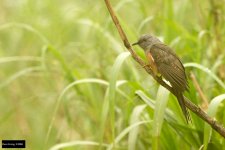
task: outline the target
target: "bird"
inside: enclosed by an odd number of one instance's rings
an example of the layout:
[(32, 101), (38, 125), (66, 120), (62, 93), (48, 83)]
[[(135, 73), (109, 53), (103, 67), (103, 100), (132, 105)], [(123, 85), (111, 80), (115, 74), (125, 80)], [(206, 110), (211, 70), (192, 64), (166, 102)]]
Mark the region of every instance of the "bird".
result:
[(148, 62), (146, 64), (150, 66), (153, 73), (156, 76), (162, 77), (168, 81), (169, 81), (170, 85), (170, 86), (174, 92), (185, 118), (188, 124), (191, 120), (190, 115), (188, 110), (185, 104), (184, 96), (183, 95), (185, 91), (189, 91), (188, 81), (186, 76), (185, 69), (180, 59), (171, 48), (162, 42), (157, 38), (154, 36), (150, 34), (145, 34), (141, 36), (140, 37), (137, 42), (132, 44), (132, 46), (137, 45), (139, 45), (145, 52), (146, 57)]

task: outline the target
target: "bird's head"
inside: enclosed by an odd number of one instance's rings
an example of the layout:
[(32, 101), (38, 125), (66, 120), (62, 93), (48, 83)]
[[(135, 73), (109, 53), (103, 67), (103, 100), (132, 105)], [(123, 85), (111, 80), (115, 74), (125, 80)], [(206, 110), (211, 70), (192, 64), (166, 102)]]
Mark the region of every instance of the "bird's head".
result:
[(134, 45), (138, 45), (145, 50), (147, 50), (149, 46), (150, 48), (152, 45), (157, 43), (161, 43), (161, 41), (155, 37), (149, 34), (145, 34), (143, 35), (139, 38), (138, 42), (132, 44), (134, 47)]

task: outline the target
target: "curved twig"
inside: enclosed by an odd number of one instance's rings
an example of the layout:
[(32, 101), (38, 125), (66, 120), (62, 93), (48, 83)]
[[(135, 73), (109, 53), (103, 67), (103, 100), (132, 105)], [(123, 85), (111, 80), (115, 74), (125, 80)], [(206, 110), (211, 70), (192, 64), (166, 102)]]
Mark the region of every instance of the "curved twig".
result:
[[(105, 0), (106, 5), (114, 23), (117, 29), (124, 44), (124, 45), (131, 54), (134, 60), (140, 64), (142, 66), (143, 66), (147, 73), (148, 73), (161, 85), (167, 89), (174, 95), (175, 95), (175, 93), (170, 86), (163, 81), (162, 78), (155, 76), (154, 75), (150, 67), (147, 66), (149, 65), (145, 65), (145, 62), (136, 54), (132, 48), (130, 43), (127, 38), (120, 24), (118, 19), (115, 14), (114, 10), (113, 10), (109, 0)], [(200, 108), (193, 103), (187, 98), (185, 96), (185, 104), (188, 109), (189, 107), (189, 109), (203, 120), (209, 124), (212, 128), (222, 136), (225, 138), (225, 128), (214, 119), (209, 116)]]

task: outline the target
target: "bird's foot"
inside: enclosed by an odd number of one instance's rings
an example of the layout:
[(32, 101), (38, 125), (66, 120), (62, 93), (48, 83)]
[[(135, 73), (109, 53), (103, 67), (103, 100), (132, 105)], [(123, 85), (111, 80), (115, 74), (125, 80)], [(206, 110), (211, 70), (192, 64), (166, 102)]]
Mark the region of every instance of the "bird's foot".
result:
[(154, 76), (161, 78), (162, 78), (162, 75), (155, 70), (157, 69), (155, 69), (149, 64), (145, 64), (145, 65), (141, 67), (146, 68), (146, 67), (150, 68), (152, 71)]
[(158, 78), (162, 79), (162, 75), (161, 74), (157, 74)]

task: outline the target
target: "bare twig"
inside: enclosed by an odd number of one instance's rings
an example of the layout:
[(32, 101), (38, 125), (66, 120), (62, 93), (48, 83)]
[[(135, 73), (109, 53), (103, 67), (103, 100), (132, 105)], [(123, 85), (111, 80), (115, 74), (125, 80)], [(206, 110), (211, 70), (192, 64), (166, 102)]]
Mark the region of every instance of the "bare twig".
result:
[[(167, 89), (174, 95), (175, 95), (175, 91), (173, 91), (171, 87), (162, 80), (162, 78), (155, 76), (154, 75), (150, 67), (147, 66), (149, 65), (145, 65), (145, 62), (135, 53), (130, 44), (115, 14), (109, 1), (110, 0), (105, 0), (106, 5), (114, 23), (117, 29), (124, 44), (124, 45), (131, 54), (132, 56), (135, 60), (137, 62), (142, 66), (143, 66), (146, 71), (147, 72), (161, 85)], [(188, 108), (202, 119), (207, 122), (210, 126), (222, 136), (225, 138), (225, 128), (216, 121), (209, 116), (201, 109), (190, 101), (189, 99), (185, 97), (185, 104), (187, 108)]]
[(206, 97), (202, 91), (202, 90), (194, 74), (193, 73), (192, 71), (190, 74), (191, 79), (193, 82), (193, 84), (195, 88), (199, 94), (199, 95), (202, 100), (201, 108), (204, 110), (206, 110), (208, 107), (208, 101)]

